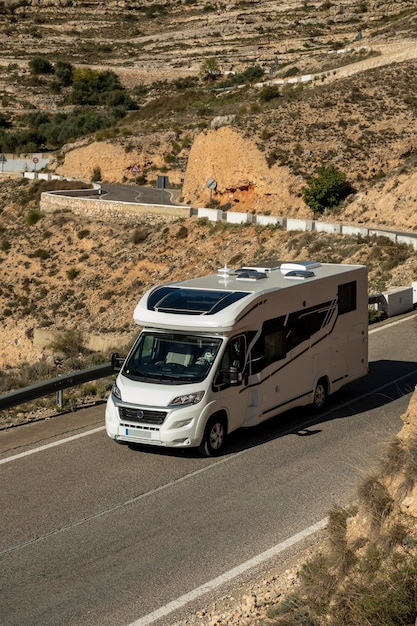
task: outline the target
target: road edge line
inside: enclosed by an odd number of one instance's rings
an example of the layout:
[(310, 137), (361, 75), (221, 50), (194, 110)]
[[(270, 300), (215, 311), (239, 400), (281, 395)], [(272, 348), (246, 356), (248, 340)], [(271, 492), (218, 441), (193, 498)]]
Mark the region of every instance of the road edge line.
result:
[(327, 526), (328, 522), (327, 517), (278, 544), (226, 572), (189, 592), (131, 623), (127, 626), (147, 626), (168, 615), (176, 610), (180, 609), (190, 602), (197, 599), (251, 569), (276, 556), (280, 553), (291, 547)]

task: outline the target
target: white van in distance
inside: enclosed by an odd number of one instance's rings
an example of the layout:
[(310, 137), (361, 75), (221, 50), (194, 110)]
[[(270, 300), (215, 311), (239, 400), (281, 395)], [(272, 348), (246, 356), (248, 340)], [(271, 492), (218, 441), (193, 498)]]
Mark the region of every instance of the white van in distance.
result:
[(134, 312), (134, 319), (143, 329), (124, 362), (118, 355), (113, 355), (114, 369), (119, 372), (106, 406), (106, 429), (108, 436), (117, 441), (178, 448), (198, 447), (207, 456), (221, 454), (228, 434), (240, 427), (254, 426), (291, 408), (311, 404), (321, 410), (327, 396), (368, 372), (368, 294), (366, 267), (338, 264), (322, 264), (313, 261), (299, 262), (270, 261), (257, 265), (234, 270), (226, 268), (213, 275), (155, 286), (143, 295)]

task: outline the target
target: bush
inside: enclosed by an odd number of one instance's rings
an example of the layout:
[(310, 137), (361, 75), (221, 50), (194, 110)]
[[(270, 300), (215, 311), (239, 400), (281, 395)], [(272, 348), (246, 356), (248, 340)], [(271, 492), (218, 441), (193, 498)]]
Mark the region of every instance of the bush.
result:
[(54, 69), (50, 61), (40, 56), (36, 56), (29, 61), (29, 67), (32, 74), (36, 76), (42, 74), (50, 74), (54, 72)]
[(85, 353), (86, 349), (83, 342), (83, 336), (80, 330), (70, 329), (56, 334), (53, 340), (48, 347), (57, 353), (62, 354), (65, 358), (77, 357), (81, 354)]
[(79, 274), (79, 270), (73, 267), (66, 271), (67, 278), (71, 281), (75, 279)]
[(26, 222), (28, 226), (31, 226), (35, 224), (41, 219), (41, 215), (40, 211), (36, 210), (33, 210), (27, 217)]
[(347, 182), (345, 174), (332, 165), (318, 167), (317, 176), (313, 177), (308, 181), (307, 186), (302, 188), (302, 196), (305, 203), (316, 213), (322, 213), (325, 209), (335, 207), (350, 194), (354, 191), (351, 185)]
[(42, 248), (41, 248), (34, 250), (33, 256), (40, 259), (41, 260), (45, 260), (49, 258), (50, 256), (49, 252), (46, 250)]
[(259, 97), (259, 99), (263, 102), (267, 102), (280, 96), (280, 91), (277, 85), (272, 85), (268, 86), (264, 86), (261, 91)]
[(98, 182), (102, 180), (101, 168), (99, 166), (95, 166), (92, 173), (91, 180), (93, 182)]
[(55, 73), (57, 80), (58, 84), (62, 86), (70, 86), (72, 83), (73, 70), (73, 66), (68, 62), (62, 61), (58, 61), (55, 65)]

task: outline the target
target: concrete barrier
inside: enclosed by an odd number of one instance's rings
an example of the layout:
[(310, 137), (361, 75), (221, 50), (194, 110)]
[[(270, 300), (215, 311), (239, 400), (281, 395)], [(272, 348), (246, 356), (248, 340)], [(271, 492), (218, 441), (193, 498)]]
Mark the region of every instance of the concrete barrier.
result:
[(342, 227), (341, 233), (344, 235), (352, 235), (350, 236), (358, 235), (363, 237), (367, 237), (368, 235), (368, 229), (364, 227), (362, 227), (351, 225), (347, 225), (343, 224)]
[(252, 219), (253, 217), (251, 213), (226, 212), (226, 221), (230, 223), (240, 224), (251, 223), (252, 223)]
[(413, 309), (413, 286), (409, 287), (396, 287), (382, 293), (386, 302), (386, 312), (389, 317), (397, 316), (410, 311)]
[(52, 212), (63, 209), (67, 209), (79, 215), (83, 215), (91, 219), (96, 219), (108, 221), (133, 221), (135, 217), (146, 215), (160, 216), (166, 219), (189, 218), (192, 210), (188, 207), (129, 203), (125, 202), (109, 201), (99, 199), (74, 197), (54, 194), (50, 193), (41, 193), (40, 210), (47, 212)]
[(223, 217), (223, 213), (222, 210), (205, 208), (198, 208), (197, 211), (197, 217), (200, 218), (206, 218), (211, 221), (222, 221)]
[(411, 235), (413, 234), (405, 235), (407, 234), (402, 234), (396, 236), (397, 243), (402, 243), (408, 245), (410, 245), (416, 252), (417, 250), (417, 235)]
[(286, 220), (286, 228), (288, 232), (293, 230), (298, 231), (309, 231), (313, 230), (313, 220), (298, 219), (288, 218)]
[(70, 197), (74, 191), (48, 193), (42, 192), (40, 206), (41, 210), (48, 212), (64, 209), (70, 210), (79, 215), (84, 215), (90, 219), (120, 221), (133, 221), (140, 216), (154, 215), (167, 220), (173, 220), (179, 218), (188, 218), (195, 214), (199, 218), (206, 218), (211, 221), (217, 222), (225, 220), (230, 223), (239, 224), (257, 224), (261, 226), (277, 225), (289, 231), (313, 231), (317, 233), (340, 234), (347, 236), (360, 236), (364, 238), (371, 236), (388, 237), (391, 241), (408, 245), (417, 251), (417, 233), (404, 233), (398, 234), (392, 231), (346, 224), (317, 221), (305, 219), (287, 218), (282, 216), (260, 215), (229, 211), (224, 212), (220, 209), (211, 209), (203, 207), (193, 208), (180, 206), (144, 204), (112, 201), (106, 200), (101, 196), (86, 198), (80, 197), (81, 193), (87, 195), (96, 194), (100, 186), (95, 184), (95, 190), (81, 190), (77, 192), (77, 197)]
[(257, 215), (256, 218), (256, 223), (262, 226), (276, 225), (283, 226), (284, 220), (285, 218), (276, 217), (276, 216)]
[(377, 229), (368, 229), (368, 235), (369, 237), (374, 236), (384, 236), (386, 237), (395, 243), (397, 241), (397, 237), (396, 233), (387, 231), (381, 231)]
[(324, 232), (330, 234), (341, 234), (342, 232), (342, 225), (337, 223), (314, 222), (314, 228), (315, 232)]

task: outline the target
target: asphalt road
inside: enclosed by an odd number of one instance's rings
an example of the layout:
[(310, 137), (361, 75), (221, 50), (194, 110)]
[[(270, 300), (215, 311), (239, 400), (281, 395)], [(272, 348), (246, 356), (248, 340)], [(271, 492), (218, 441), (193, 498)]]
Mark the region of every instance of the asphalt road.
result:
[(95, 199), (100, 198), (104, 200), (111, 201), (134, 203), (143, 204), (173, 206), (184, 206), (175, 202), (175, 198), (180, 194), (180, 190), (159, 189), (151, 187), (141, 187), (133, 185), (115, 184), (102, 184), (100, 190), (95, 189), (81, 190), (71, 190), (57, 191), (51, 192), (57, 195), (62, 195), (72, 197), (93, 198)]
[(103, 428), (104, 405), (0, 433), (1, 508), (0, 568), (0, 612), (2, 625), (85, 626), (172, 624), (189, 610), (204, 606), (211, 598), (259, 571), (259, 567), (271, 567), (283, 542), (291, 543), (297, 533), (310, 535), (312, 525), (323, 522), (334, 503), (345, 504), (354, 496), (356, 483), (380, 454), (382, 443), (401, 429), (401, 419), (417, 380), (416, 344), (417, 317), (413, 315), (372, 328), (370, 336), (370, 374), (331, 397), (327, 412), (316, 418), (308, 408), (286, 414), (253, 429), (232, 434), (226, 455), (218, 459), (201, 458), (195, 454), (121, 446), (108, 439)]
[(176, 206), (177, 204), (174, 200), (174, 192), (166, 189), (159, 189), (148, 187), (141, 187), (132, 185), (112, 184), (105, 184), (101, 186), (102, 192), (102, 198), (106, 200), (111, 200), (134, 203), (149, 204), (159, 204)]

